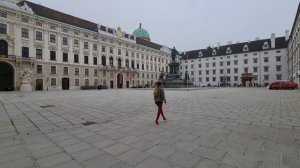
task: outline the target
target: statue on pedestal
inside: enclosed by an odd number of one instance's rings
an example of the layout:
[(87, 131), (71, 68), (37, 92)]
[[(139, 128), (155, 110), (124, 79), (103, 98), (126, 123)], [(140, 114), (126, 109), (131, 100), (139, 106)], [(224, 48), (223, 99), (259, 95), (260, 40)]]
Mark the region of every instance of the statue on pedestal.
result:
[(21, 85), (21, 91), (32, 91), (31, 81), (32, 75), (32, 71), (31, 71), (27, 68), (25, 69), (24, 69), (20, 75)]
[(172, 61), (175, 61), (176, 57), (177, 53), (178, 55), (179, 53), (175, 48), (174, 46), (173, 49), (172, 48), (171, 53)]

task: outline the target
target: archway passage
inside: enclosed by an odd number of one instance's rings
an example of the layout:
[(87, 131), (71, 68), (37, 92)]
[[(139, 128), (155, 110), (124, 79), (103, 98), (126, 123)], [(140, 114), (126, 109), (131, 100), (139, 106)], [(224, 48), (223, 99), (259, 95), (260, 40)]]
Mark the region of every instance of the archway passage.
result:
[(9, 64), (4, 62), (0, 62), (0, 91), (13, 91), (14, 89), (14, 71), (13, 67)]
[(117, 76), (117, 87), (119, 88), (123, 88), (123, 77), (122, 73), (119, 73)]
[(6, 41), (2, 40), (0, 40), (0, 55), (8, 55), (8, 43)]
[(62, 89), (65, 90), (69, 90), (70, 84), (69, 80), (70, 82), (69, 78), (62, 78)]

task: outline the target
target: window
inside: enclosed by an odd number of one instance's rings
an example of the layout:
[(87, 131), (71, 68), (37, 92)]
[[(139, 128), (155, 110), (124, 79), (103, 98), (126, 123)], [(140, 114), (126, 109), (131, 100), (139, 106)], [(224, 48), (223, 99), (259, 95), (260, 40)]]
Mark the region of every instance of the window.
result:
[(21, 18), (21, 21), (25, 23), (28, 23), (30, 21), (26, 18)]
[(253, 77), (256, 82), (258, 80), (258, 76), (256, 75), (253, 76)]
[(106, 47), (104, 46), (102, 46), (102, 52), (106, 52)]
[(63, 73), (64, 75), (68, 75), (68, 67), (63, 67)]
[(220, 65), (221, 66), (223, 66), (223, 62), (221, 60)]
[(230, 69), (227, 69), (227, 74), (230, 74), (231, 73)]
[(22, 57), (24, 57), (28, 58), (29, 56), (29, 48), (27, 47), (22, 47)]
[(85, 86), (89, 86), (89, 79), (85, 79)]
[(75, 54), (74, 55), (74, 63), (79, 63), (79, 55)]
[(51, 74), (56, 74), (56, 66), (51, 66)]
[(50, 43), (56, 43), (56, 36), (54, 34), (50, 34)]
[(43, 58), (42, 49), (36, 49), (36, 59), (42, 59)]
[(209, 82), (209, 77), (206, 77), (206, 82)]
[(264, 80), (269, 80), (269, 75), (264, 75)]
[(214, 77), (212, 79), (214, 83), (216, 81), (216, 77)]
[(266, 66), (264, 68), (264, 72), (268, 72), (269, 68), (270, 67)]
[(279, 50), (277, 50), (276, 53), (281, 53), (281, 51)]
[(85, 69), (85, 76), (89, 76), (89, 69)]
[(249, 50), (249, 49), (248, 45), (244, 45), (243, 52), (248, 52)]
[(42, 65), (37, 65), (36, 68), (36, 73), (41, 74), (42, 74)]
[(258, 72), (258, 68), (257, 67), (253, 67), (253, 72), (256, 73)]
[(238, 81), (238, 77), (236, 75), (234, 78), (234, 81)]
[(202, 78), (199, 78), (199, 82), (202, 82)]
[(276, 67), (276, 71), (281, 71), (281, 65), (277, 65)]
[(121, 49), (118, 49), (118, 55), (121, 55)]
[(234, 68), (234, 73), (238, 73), (238, 68)]
[(79, 74), (79, 68), (75, 68), (75, 75), (78, 76)]
[(222, 69), (220, 69), (220, 74), (223, 74), (224, 72), (224, 70)]
[(93, 65), (97, 65), (97, 57), (93, 57)]
[(244, 59), (244, 64), (248, 64), (248, 59)]
[[(134, 64), (135, 64), (133, 59), (131, 62), (131, 68), (135, 68)], [(157, 68), (155, 65), (155, 70), (156, 72)]]
[(213, 67), (217, 66), (216, 65), (216, 64), (217, 63), (213, 62)]
[(264, 52), (265, 55), (269, 54), (267, 53), (269, 52)]
[(195, 65), (191, 64), (191, 69), (195, 68), (194, 67), (194, 66)]
[(89, 64), (89, 60), (88, 56), (84, 56), (84, 64)]
[(51, 86), (56, 86), (56, 78), (51, 78)]
[(269, 62), (268, 59), (268, 57), (264, 57), (264, 61), (265, 63)]
[(206, 75), (209, 75), (209, 70), (206, 70)]
[(79, 83), (79, 79), (75, 79), (75, 86), (79, 86), (80, 84)]
[(5, 12), (0, 11), (0, 17), (7, 18), (7, 13)]
[(63, 45), (66, 45), (67, 47), (68, 43), (68, 37), (63, 37)]
[(50, 51), (50, 59), (51, 61), (55, 61), (56, 59), (56, 51)]
[(254, 58), (253, 61), (253, 63), (258, 63), (258, 59), (256, 58)]
[(277, 80), (282, 80), (282, 75), (281, 74), (277, 74), (276, 76)]
[(129, 67), (129, 60), (127, 58), (125, 62), (126, 65), (125, 65), (128, 69)]
[(113, 66), (113, 57), (110, 57), (109, 60), (109, 64), (112, 68)]
[(5, 24), (1, 24), (0, 22), (0, 33), (3, 34), (7, 34), (7, 25)]
[(126, 52), (126, 56), (130, 55), (129, 54), (127, 50)]
[(89, 46), (88, 42), (84, 42), (84, 49), (88, 49), (89, 47)]
[(78, 39), (74, 39), (74, 47), (79, 47), (79, 40)]
[(142, 64), (142, 70), (144, 70), (144, 64)]
[(41, 41), (43, 40), (43, 36), (42, 32), (38, 31), (36, 31), (36, 40)]
[(63, 62), (68, 62), (68, 53), (63, 53)]
[(98, 73), (97, 69), (94, 69), (94, 76), (98, 76), (98, 74), (97, 71)]
[(213, 75), (215, 75), (216, 74), (216, 70), (213, 70)]
[(234, 65), (238, 65), (238, 60), (234, 60)]
[(68, 33), (68, 29), (67, 28), (63, 28), (63, 32)]
[(54, 25), (50, 25), (50, 29), (55, 30), (56, 30), (56, 26)]
[(208, 68), (209, 67), (209, 63), (206, 63), (206, 67)]
[(248, 68), (246, 66), (244, 69), (244, 73), (248, 73)]
[(198, 72), (199, 75), (202, 75), (202, 71), (200, 69)]
[(36, 22), (36, 26), (42, 27), (43, 25), (43, 23), (41, 22)]
[(78, 31), (74, 31), (74, 35), (79, 35), (79, 32)]
[(202, 64), (197, 65), (199, 66), (200, 69), (202, 66)]
[(94, 51), (98, 51), (98, 48), (97, 44), (93, 44), (93, 49)]
[(113, 53), (113, 48), (111, 47), (109, 47), (109, 50), (112, 55)]
[(227, 61), (227, 66), (230, 66), (230, 61)]
[(281, 56), (276, 56), (276, 62), (281, 62)]
[(23, 28), (22, 29), (22, 37), (24, 38), (28, 38), (29, 36), (29, 32), (28, 31), (30, 30)]

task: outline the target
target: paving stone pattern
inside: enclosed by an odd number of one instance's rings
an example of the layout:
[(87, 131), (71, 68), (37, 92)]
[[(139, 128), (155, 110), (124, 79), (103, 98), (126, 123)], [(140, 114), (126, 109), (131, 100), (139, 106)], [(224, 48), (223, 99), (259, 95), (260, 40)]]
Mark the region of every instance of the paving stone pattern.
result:
[(161, 121), (158, 126), (154, 122), (156, 114), (156, 107), (153, 101), (151, 90), (112, 90), (90, 91), (57, 91), (24, 93), (20, 92), (0, 92), (0, 168), (50, 168), (54, 167), (63, 168), (136, 168), (254, 168), (300, 168), (300, 91), (272, 91), (261, 88), (217, 88), (219, 89), (181, 90), (166, 90), (167, 104), (163, 106), (168, 121)]

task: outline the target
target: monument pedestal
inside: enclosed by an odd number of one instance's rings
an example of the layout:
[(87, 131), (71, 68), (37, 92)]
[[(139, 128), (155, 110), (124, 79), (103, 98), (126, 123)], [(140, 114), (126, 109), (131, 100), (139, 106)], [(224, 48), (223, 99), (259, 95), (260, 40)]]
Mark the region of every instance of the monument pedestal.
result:
[(27, 92), (32, 91), (32, 86), (29, 84), (22, 84), (20, 90), (20, 91)]

